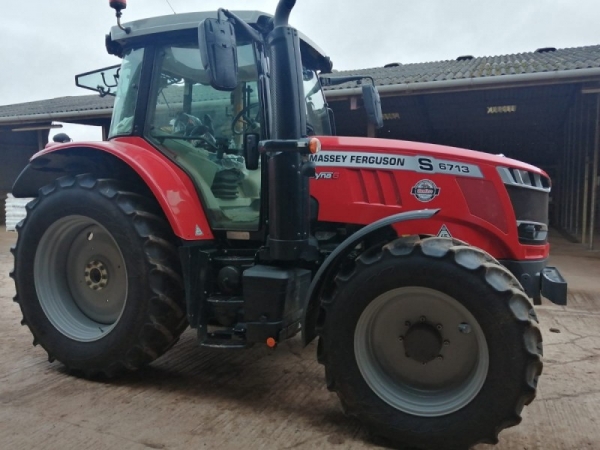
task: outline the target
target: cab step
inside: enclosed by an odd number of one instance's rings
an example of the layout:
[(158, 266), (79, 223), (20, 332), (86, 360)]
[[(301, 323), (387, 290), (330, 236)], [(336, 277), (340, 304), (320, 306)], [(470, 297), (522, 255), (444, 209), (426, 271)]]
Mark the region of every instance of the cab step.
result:
[(206, 333), (206, 338), (200, 341), (200, 346), (206, 348), (233, 349), (243, 349), (248, 348), (252, 345), (243, 340), (232, 330), (219, 330)]

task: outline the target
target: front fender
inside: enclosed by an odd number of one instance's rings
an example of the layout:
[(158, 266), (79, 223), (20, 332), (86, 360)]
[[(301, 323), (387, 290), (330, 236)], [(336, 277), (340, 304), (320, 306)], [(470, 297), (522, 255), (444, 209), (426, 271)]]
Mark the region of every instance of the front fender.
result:
[(416, 220), (429, 219), (439, 212), (441, 209), (426, 209), (421, 210), (405, 212), (386, 217), (370, 224), (352, 235), (338, 246), (325, 260), (315, 275), (310, 285), (304, 309), (302, 320), (302, 337), (304, 345), (308, 345), (316, 336), (316, 325), (318, 316), (320, 296), (323, 289), (328, 282), (332, 280), (344, 259), (355, 249), (357, 245), (373, 236), (385, 228), (401, 222)]
[(33, 156), (28, 165), (17, 178), (13, 187), (13, 194), (17, 197), (36, 197), (39, 188), (62, 176), (89, 173), (97, 177), (108, 177), (130, 182), (138, 181), (144, 184), (152, 193), (161, 207), (175, 235), (185, 240), (211, 240), (213, 236), (205, 213), (194, 185), (186, 173), (142, 138), (129, 137), (103, 142), (69, 143), (62, 145), (52, 145)]

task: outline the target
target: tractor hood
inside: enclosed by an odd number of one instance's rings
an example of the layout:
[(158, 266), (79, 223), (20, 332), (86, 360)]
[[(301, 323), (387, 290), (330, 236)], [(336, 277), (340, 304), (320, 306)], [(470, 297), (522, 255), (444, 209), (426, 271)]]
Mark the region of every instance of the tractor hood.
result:
[[(398, 140), (352, 137), (340, 137), (324, 136), (319, 138), (322, 144), (322, 152), (310, 158), (318, 164), (330, 166), (340, 165), (349, 167), (383, 169), (386, 165), (407, 164), (408, 160), (391, 159), (390, 156), (409, 156), (418, 164), (419, 159), (431, 159), (447, 162), (466, 163), (465, 170), (472, 165), (476, 168), (481, 164), (491, 166), (512, 168), (535, 173), (545, 177), (549, 177), (543, 170), (532, 165), (500, 155), (496, 155), (470, 150), (447, 146)], [(359, 154), (353, 157), (344, 158), (344, 152), (355, 152)], [(382, 158), (369, 157), (369, 154), (381, 154)], [(339, 155), (332, 155), (331, 152), (343, 152)], [(416, 171), (428, 172), (426, 168), (421, 169)], [(447, 172), (460, 175), (460, 172)]]
[[(547, 232), (550, 180), (541, 169), (506, 157), (452, 147), (397, 140), (347, 137), (320, 137), (323, 150), (308, 157), (316, 165), (315, 176), (311, 181), (311, 195), (318, 211), (318, 220), (325, 223), (347, 223), (367, 225), (384, 217), (403, 212), (425, 209), (440, 209), (432, 219), (404, 224), (396, 230), (401, 235), (424, 234), (458, 238), (504, 259), (540, 259), (548, 256)], [(526, 248), (522, 243), (533, 244)]]

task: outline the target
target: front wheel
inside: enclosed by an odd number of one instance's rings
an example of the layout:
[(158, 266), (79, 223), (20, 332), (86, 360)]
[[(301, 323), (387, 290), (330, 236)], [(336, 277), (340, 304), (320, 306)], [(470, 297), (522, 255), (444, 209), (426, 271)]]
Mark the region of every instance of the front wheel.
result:
[(531, 303), (514, 277), (494, 259), (480, 250), (449, 239), (428, 238), (423, 240), (400, 239), (383, 247), (365, 252), (356, 261), (353, 269), (338, 275), (335, 290), (330, 298), (323, 300), (324, 320), (320, 345), (329, 385), (338, 394), (347, 413), (356, 417), (372, 431), (389, 439), (396, 445), (422, 449), (465, 449), (480, 442), (495, 443), (501, 429), (520, 423), (521, 409), (535, 398), (537, 379), (541, 372), (541, 337)]
[(23, 323), (29, 327), (34, 337), (34, 344), (39, 343), (47, 352), (50, 360), (57, 359), (68, 367), (89, 376), (101, 373), (110, 376), (124, 370), (133, 370), (157, 358), (174, 344), (187, 325), (183, 307), (183, 285), (173, 236), (156, 203), (152, 200), (124, 189), (115, 180), (97, 180), (87, 174), (76, 177), (64, 177), (41, 189), (39, 197), (29, 205), (26, 220), (18, 226), (19, 237), (14, 250), (16, 297), (23, 314)]

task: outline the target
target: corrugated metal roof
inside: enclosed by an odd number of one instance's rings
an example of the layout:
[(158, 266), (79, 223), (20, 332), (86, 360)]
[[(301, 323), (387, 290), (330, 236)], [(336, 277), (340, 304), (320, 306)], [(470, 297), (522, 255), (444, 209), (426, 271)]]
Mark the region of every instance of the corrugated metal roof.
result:
[(52, 114), (87, 111), (98, 110), (111, 110), (113, 106), (114, 98), (110, 96), (102, 97), (95, 95), (87, 95), (85, 96), (74, 96), (58, 98), (4, 106), (0, 106), (0, 117), (31, 116), (46, 114)]
[[(467, 79), (471, 78), (498, 77), (499, 82), (508, 81), (500, 78), (506, 76), (547, 72), (568, 71), (589, 68), (600, 68), (600, 45), (582, 47), (544, 51), (513, 54), (509, 55), (459, 58), (453, 60), (408, 64), (394, 63), (387, 67), (380, 67), (336, 72), (336, 75), (367, 75), (373, 77), (377, 86)], [(344, 84), (327, 88), (327, 90), (336, 90), (348, 88), (352, 84)]]
[[(600, 45), (507, 55), (485, 57), (463, 58), (444, 61), (408, 64), (394, 64), (389, 67), (381, 67), (337, 72), (333, 75), (364, 75), (373, 77), (377, 86), (387, 86), (437, 82), (453, 80), (487, 78), (497, 78), (499, 84), (509, 80), (511, 75), (523, 75), (547, 72), (573, 72), (573, 77), (577, 77), (577, 70), (600, 68)], [(35, 119), (36, 115), (86, 112), (97, 110), (107, 110), (107, 116), (115, 98), (109, 96), (102, 98), (95, 95), (66, 97), (12, 105), (0, 106), (0, 118), (17, 117)], [(339, 90), (355, 86), (352, 82), (326, 88), (326, 91)]]

